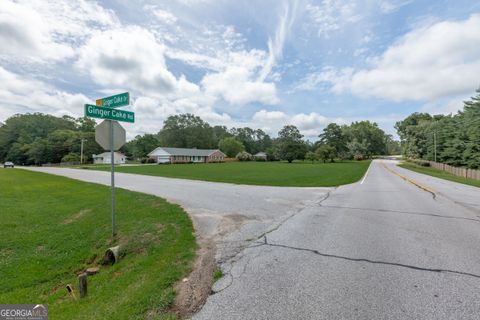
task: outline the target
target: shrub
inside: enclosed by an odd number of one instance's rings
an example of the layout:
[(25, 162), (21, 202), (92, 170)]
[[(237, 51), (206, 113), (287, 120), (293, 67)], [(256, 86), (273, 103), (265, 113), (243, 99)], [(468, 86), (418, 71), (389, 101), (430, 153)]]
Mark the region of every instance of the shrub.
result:
[(244, 151), (237, 153), (236, 158), (240, 161), (249, 161), (253, 160), (253, 156), (249, 153), (245, 151)]

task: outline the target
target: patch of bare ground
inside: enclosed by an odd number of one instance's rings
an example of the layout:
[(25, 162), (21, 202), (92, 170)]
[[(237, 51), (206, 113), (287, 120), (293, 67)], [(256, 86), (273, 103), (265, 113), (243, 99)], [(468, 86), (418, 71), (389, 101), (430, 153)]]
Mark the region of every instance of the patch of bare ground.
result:
[(188, 278), (183, 279), (175, 286), (176, 296), (171, 309), (178, 316), (182, 318), (188, 318), (196, 312), (202, 307), (210, 293), (213, 282), (213, 275), (216, 267), (215, 258), (215, 244), (209, 240), (202, 240), (200, 243), (200, 248), (197, 253), (197, 257), (194, 263), (193, 269)]
[(90, 209), (82, 209), (76, 214), (69, 218), (64, 220), (62, 223), (65, 224), (69, 224), (74, 222), (78, 220), (85, 215), (91, 211)]

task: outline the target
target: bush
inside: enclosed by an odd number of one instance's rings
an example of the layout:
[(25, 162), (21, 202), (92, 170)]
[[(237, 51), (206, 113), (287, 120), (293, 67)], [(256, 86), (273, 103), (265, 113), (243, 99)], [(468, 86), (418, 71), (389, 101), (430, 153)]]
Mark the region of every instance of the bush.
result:
[(145, 161), (148, 163), (155, 163), (156, 162), (154, 158), (149, 158)]
[(363, 154), (357, 153), (355, 154), (354, 154), (353, 158), (354, 160), (359, 161), (364, 160), (364, 158)]
[(253, 156), (249, 153), (245, 151), (244, 151), (237, 153), (236, 158), (240, 161), (249, 161), (253, 160)]
[(80, 160), (80, 155), (79, 155), (76, 153), (69, 153), (62, 157), (61, 162), (70, 162), (68, 163), (79, 162)]

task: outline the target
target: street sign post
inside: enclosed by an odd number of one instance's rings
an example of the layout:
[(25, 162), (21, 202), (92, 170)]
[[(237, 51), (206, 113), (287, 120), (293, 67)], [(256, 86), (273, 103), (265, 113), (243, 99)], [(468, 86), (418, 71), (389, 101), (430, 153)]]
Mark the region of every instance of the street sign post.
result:
[(85, 104), (85, 116), (89, 117), (119, 121), (134, 123), (135, 119), (135, 115), (134, 112), (125, 111), (112, 108), (99, 107), (94, 105), (89, 104)]
[(126, 111), (115, 109), (114, 108), (128, 105), (130, 101), (129, 93), (127, 92), (95, 100), (97, 105), (85, 104), (85, 116), (102, 119), (108, 119), (97, 126), (95, 132), (95, 140), (105, 149), (110, 150), (111, 160), (111, 208), (112, 230), (112, 237), (114, 237), (116, 233), (115, 226), (115, 183), (114, 174), (115, 170), (114, 151), (119, 149), (126, 142), (126, 133), (122, 126), (116, 121), (120, 121), (134, 123), (135, 119), (135, 116), (133, 112)]
[(115, 107), (125, 106), (130, 104), (129, 94), (130, 93), (127, 92), (123, 93), (107, 97), (99, 99), (96, 100), (96, 106), (111, 108), (117, 108)]

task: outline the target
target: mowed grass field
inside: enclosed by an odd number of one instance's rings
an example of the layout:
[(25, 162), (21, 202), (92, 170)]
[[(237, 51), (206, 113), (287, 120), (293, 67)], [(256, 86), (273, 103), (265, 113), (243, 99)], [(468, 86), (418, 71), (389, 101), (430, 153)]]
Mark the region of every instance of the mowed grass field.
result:
[[(370, 161), (345, 161), (332, 163), (308, 162), (299, 162), (290, 163), (282, 162), (239, 162), (196, 164), (172, 164), (133, 166), (120, 166), (116, 167), (117, 172), (178, 178), (253, 185), (280, 186), (317, 187), (336, 186), (356, 182), (363, 176), (368, 168)], [(109, 167), (92, 167), (88, 169), (102, 170), (109, 171)]]
[[(116, 216), (118, 235), (115, 243), (111, 239), (110, 189), (103, 186), (75, 181), (70, 179), (18, 169), (0, 169), (0, 304), (11, 303), (48, 303), (50, 319), (146, 319), (170, 319), (176, 317), (167, 311), (175, 295), (173, 287), (174, 283), (189, 274), (195, 256), (196, 246), (192, 224), (186, 213), (180, 207), (153, 196), (117, 189), (117, 212)], [(67, 293), (66, 284), (72, 284), (78, 298), (78, 287), (77, 274), (92, 266), (99, 266), (101, 272), (88, 278), (88, 297), (76, 300)], [(124, 246), (125, 256), (116, 264), (109, 266), (100, 266), (103, 255), (107, 248), (119, 243)]]
[(406, 162), (402, 162), (404, 163), (399, 164), (400, 167), (414, 171), (420, 173), (428, 175), (447, 180), (473, 186), (480, 187), (480, 180), (471, 179), (462, 177), (456, 176), (445, 171), (430, 167), (424, 167), (414, 164)]

